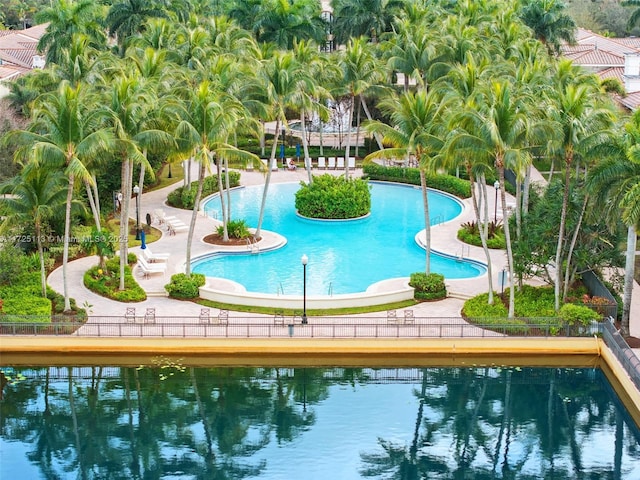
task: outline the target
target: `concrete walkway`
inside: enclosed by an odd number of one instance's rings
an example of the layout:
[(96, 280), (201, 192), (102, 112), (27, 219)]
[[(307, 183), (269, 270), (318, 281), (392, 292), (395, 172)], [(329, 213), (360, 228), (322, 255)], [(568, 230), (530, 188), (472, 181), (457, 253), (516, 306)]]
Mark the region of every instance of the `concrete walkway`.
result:
[[(142, 310), (154, 306), (161, 317), (198, 317), (201, 306), (193, 302), (168, 299), (163, 286), (168, 283), (171, 275), (184, 271), (187, 231), (170, 235), (163, 225), (153, 224), (162, 231), (162, 237), (156, 242), (149, 244), (154, 253), (170, 253), (166, 272), (143, 278), (137, 268), (133, 271), (140, 284), (148, 294), (147, 300), (132, 304), (126, 304), (110, 300), (95, 294), (84, 287), (82, 278), (85, 271), (97, 263), (97, 257), (88, 257), (70, 262), (68, 266), (70, 294), (80, 306), (85, 306), (91, 316), (123, 316), (126, 306), (132, 306)], [(448, 280), (447, 284), (451, 297), (441, 301), (422, 303), (412, 308), (416, 317), (459, 317), (464, 299), (488, 290), (488, 279), (486, 275), (479, 278), (467, 280)], [(486, 263), (483, 248), (466, 245), (456, 239), (456, 234), (460, 224), (475, 219), (470, 199), (465, 199), (463, 214), (455, 220), (432, 227), (432, 244), (434, 250), (454, 255), (459, 255)], [(182, 184), (178, 183), (155, 191), (142, 194), (140, 205), (140, 218), (145, 219), (148, 212), (153, 216), (155, 210), (162, 209), (169, 216), (174, 216), (188, 225), (193, 212), (170, 207), (165, 203), (168, 193)], [(192, 248), (192, 258), (211, 251), (211, 246), (202, 241), (203, 237), (213, 232), (220, 222), (202, 215), (198, 215)], [(307, 173), (302, 167), (294, 171), (280, 169), (272, 173), (271, 182), (276, 183), (306, 181)], [(636, 285), (633, 297), (631, 331), (632, 336), (640, 336), (640, 286)], [(499, 291), (498, 274), (506, 265), (506, 254), (502, 251), (490, 251), (494, 269), (492, 274), (494, 290)], [(242, 171), (241, 182), (244, 186), (264, 184), (264, 174), (257, 171)], [(58, 292), (63, 292), (62, 269), (58, 267), (48, 278), (49, 285)], [(488, 212), (494, 213), (494, 195), (488, 194)], [(369, 317), (386, 316), (386, 312), (364, 314)], [(247, 316), (240, 312), (230, 312), (230, 318)], [(335, 175), (342, 175), (344, 171), (334, 170), (325, 172)], [(135, 216), (135, 203), (132, 202), (130, 212)], [(358, 168), (352, 175), (359, 176), (363, 172)], [(129, 249), (138, 255), (139, 246)], [(195, 165), (191, 178), (196, 179)], [(326, 173), (314, 169), (313, 174)]]

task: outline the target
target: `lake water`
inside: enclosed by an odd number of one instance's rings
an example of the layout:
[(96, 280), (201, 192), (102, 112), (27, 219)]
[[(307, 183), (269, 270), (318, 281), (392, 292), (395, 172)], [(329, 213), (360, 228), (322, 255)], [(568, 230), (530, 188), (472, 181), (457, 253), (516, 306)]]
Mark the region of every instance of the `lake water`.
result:
[(152, 367), (59, 367), (3, 368), (0, 408), (0, 479), (276, 479), (335, 480), (367, 478), (392, 479), (640, 479), (640, 433), (599, 369), (493, 367), (453, 368), (199, 368), (182, 366), (179, 360), (158, 357)]

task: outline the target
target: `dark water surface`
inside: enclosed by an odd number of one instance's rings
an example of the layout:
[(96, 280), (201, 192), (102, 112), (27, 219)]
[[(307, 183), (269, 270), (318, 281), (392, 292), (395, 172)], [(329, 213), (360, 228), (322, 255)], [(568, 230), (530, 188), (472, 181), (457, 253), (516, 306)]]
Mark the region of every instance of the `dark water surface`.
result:
[(640, 434), (599, 369), (491, 367), (457, 368), (201, 368), (181, 366), (180, 362), (157, 357), (155, 367), (64, 367), (0, 368), (3, 372), (0, 405), (0, 479), (39, 479), (358, 479), (640, 479)]

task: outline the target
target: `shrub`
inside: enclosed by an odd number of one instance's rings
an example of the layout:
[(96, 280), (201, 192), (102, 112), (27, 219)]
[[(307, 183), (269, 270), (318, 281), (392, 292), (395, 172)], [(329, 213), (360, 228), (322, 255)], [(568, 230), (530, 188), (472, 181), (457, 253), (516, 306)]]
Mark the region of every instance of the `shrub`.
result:
[(601, 319), (601, 315), (595, 311), (588, 307), (574, 304), (565, 304), (560, 308), (559, 314), (562, 320), (569, 325), (574, 325), (578, 324), (584, 326), (589, 325), (592, 321), (597, 321)]
[(197, 298), (199, 295), (199, 287), (205, 285), (205, 276), (202, 274), (192, 273), (190, 277), (183, 273), (179, 273), (172, 276), (169, 284), (165, 285), (165, 289), (171, 298), (188, 299)]
[[(180, 187), (170, 192), (167, 198), (167, 203), (171, 206), (178, 208), (189, 209), (193, 209), (197, 188), (198, 182), (196, 181), (190, 184), (188, 188)], [(202, 193), (202, 198), (204, 198), (218, 192), (218, 179), (217, 174), (204, 178)], [(229, 181), (230, 187), (235, 187), (239, 185), (240, 179), (240, 173), (233, 171), (229, 171)]]
[(462, 311), (462, 316), (466, 318), (482, 318), (483, 320), (487, 318), (500, 318), (505, 319), (508, 315), (508, 309), (503, 303), (498, 295), (494, 295), (494, 305), (488, 305), (488, 293), (483, 293), (465, 301)]
[[(402, 183), (406, 183), (414, 185), (421, 185), (420, 178), (420, 173), (417, 168), (395, 167), (388, 167), (372, 163), (363, 166), (363, 174), (373, 180), (377, 180)], [(471, 196), (470, 184), (468, 180), (461, 179), (447, 174), (428, 174), (426, 177), (426, 183), (428, 187), (449, 193), (460, 198), (467, 198)]]
[(305, 217), (325, 219), (345, 219), (361, 217), (371, 212), (371, 198), (370, 187), (366, 181), (360, 178), (345, 179), (341, 176), (337, 177), (327, 174), (323, 175), (314, 177), (313, 183), (307, 184), (301, 182), (301, 188), (296, 192), (295, 205), (299, 213)]
[(427, 274), (422, 272), (411, 273), (409, 285), (414, 288), (414, 298), (417, 300), (436, 300), (446, 298), (446, 286), (444, 282), (444, 276), (436, 273)]
[[(227, 222), (227, 231), (230, 238), (241, 239), (247, 238), (251, 236), (251, 234), (245, 221), (246, 220), (231, 220)], [(217, 233), (222, 236), (224, 229), (223, 225), (219, 225), (216, 229)]]
[[(51, 302), (48, 298), (42, 297), (40, 278), (40, 273), (37, 271), (19, 274), (14, 279), (14, 283), (10, 285), (4, 285), (0, 287), (0, 296), (3, 300), (3, 313), (7, 315), (27, 315), (44, 316), (47, 318), (41, 321), (50, 321), (52, 310)], [(34, 319), (25, 318), (24, 321), (34, 321)]]
[(146, 300), (146, 293), (133, 277), (130, 265), (125, 266), (124, 279), (125, 290), (119, 290), (120, 279), (119, 270), (119, 258), (115, 257), (106, 261), (106, 268), (103, 269), (99, 266), (95, 266), (89, 269), (84, 275), (84, 284), (87, 288), (96, 293), (103, 296), (117, 301), (126, 302), (136, 302)]
[[(460, 229), (457, 233), (457, 238), (461, 241), (468, 244), (476, 246), (482, 246), (479, 230), (476, 222), (474, 221), (462, 224)], [(489, 222), (488, 227), (488, 233), (487, 244), (488, 248), (497, 249), (505, 249), (506, 247), (504, 233), (501, 222)]]

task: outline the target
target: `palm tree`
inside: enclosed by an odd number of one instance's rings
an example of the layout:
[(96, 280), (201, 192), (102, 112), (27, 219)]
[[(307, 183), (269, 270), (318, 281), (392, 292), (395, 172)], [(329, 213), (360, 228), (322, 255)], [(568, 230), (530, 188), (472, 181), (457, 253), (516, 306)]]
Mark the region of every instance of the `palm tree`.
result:
[[(234, 130), (244, 110), (238, 101), (224, 92), (218, 90), (208, 81), (203, 81), (196, 86), (186, 99), (184, 107), (181, 111), (181, 120), (176, 129), (175, 135), (180, 151), (193, 158), (199, 165), (198, 183), (186, 247), (186, 274), (191, 275), (191, 247), (197, 219), (204, 180), (206, 173), (211, 170), (211, 162), (215, 161), (218, 168), (218, 183), (221, 202), (225, 202), (222, 193), (221, 175), (222, 171), (221, 164), (225, 158), (237, 158), (245, 161), (249, 159), (257, 161), (258, 157), (247, 152), (242, 151), (227, 143), (228, 138)], [(223, 203), (222, 211), (224, 215), (225, 209)]]
[[(337, 91), (348, 98), (349, 102), (349, 111), (347, 119), (347, 129), (345, 153), (345, 160), (347, 160), (350, 156), (351, 128), (352, 124), (356, 98), (360, 98), (373, 86), (379, 83), (383, 77), (382, 69), (373, 54), (373, 51), (367, 43), (364, 37), (349, 40), (345, 51), (340, 57), (338, 62), (343, 76)], [(348, 161), (345, 161), (345, 179), (349, 177), (349, 172)]]
[(42, 296), (46, 298), (46, 279), (45, 258), (43, 244), (45, 230), (47, 222), (65, 207), (66, 190), (64, 186), (64, 175), (59, 171), (44, 168), (24, 169), (21, 175), (15, 177), (0, 188), (0, 193), (9, 193), (10, 196), (0, 196), (0, 204), (7, 208), (10, 213), (0, 227), (0, 232), (4, 234), (11, 225), (28, 225), (33, 224), (36, 244), (40, 262)]
[(365, 162), (381, 157), (391, 159), (415, 157), (419, 163), (423, 201), (425, 225), (426, 273), (430, 275), (430, 247), (431, 241), (429, 208), (425, 173), (433, 170), (432, 164), (433, 157), (440, 152), (446, 132), (443, 117), (446, 105), (436, 93), (421, 90), (416, 93), (407, 92), (398, 99), (392, 98), (381, 103), (381, 107), (390, 114), (392, 126), (379, 122), (368, 123), (365, 128), (369, 131), (378, 133), (383, 135), (383, 140), (391, 144), (393, 148), (385, 149), (374, 152), (365, 157)]
[[(459, 150), (461, 154), (471, 158), (475, 157), (484, 158), (491, 156), (498, 174), (500, 185), (500, 198), (502, 210), (507, 212), (505, 180), (505, 170), (510, 169), (520, 173), (530, 161), (530, 155), (528, 150), (530, 139), (536, 136), (540, 127), (535, 121), (533, 102), (529, 97), (514, 89), (508, 82), (493, 80), (483, 89), (482, 98), (473, 108), (466, 109), (454, 117), (461, 128), (450, 141), (450, 148)], [(509, 221), (505, 219), (504, 228), (510, 283), (509, 318), (514, 316), (514, 273), (513, 254)]]
[(283, 49), (289, 49), (293, 47), (295, 41), (306, 40), (314, 40), (319, 43), (325, 41), (325, 26), (320, 17), (320, 3), (316, 0), (298, 0), (294, 2), (279, 0), (263, 0), (256, 17), (250, 21), (255, 22), (256, 39), (260, 42), (270, 42)]
[(391, 31), (393, 19), (401, 13), (406, 2), (402, 0), (332, 0), (334, 20), (333, 25), (337, 43), (345, 44), (349, 39), (363, 36), (368, 38), (375, 44), (383, 33)]
[(532, 29), (536, 38), (546, 46), (550, 53), (559, 54), (561, 40), (573, 44), (575, 41), (575, 32), (577, 27), (574, 21), (570, 15), (566, 13), (566, 6), (559, 0), (526, 0), (520, 10), (519, 15), (522, 20), (528, 27)]
[(298, 94), (298, 66), (292, 53), (278, 51), (265, 60), (258, 74), (263, 92), (264, 103), (271, 106), (272, 117), (276, 120), (274, 141), (272, 147), (263, 192), (258, 222), (254, 236), (257, 240), (261, 238), (261, 230), (272, 171), (271, 166), (275, 160), (277, 144), (281, 126), (285, 126), (287, 122), (286, 115), (287, 108), (294, 104)]
[(45, 34), (39, 39), (38, 50), (46, 53), (46, 63), (60, 63), (63, 59), (63, 53), (70, 44), (74, 33), (84, 33), (91, 39), (90, 45), (96, 48), (104, 47), (106, 39), (102, 29), (97, 20), (100, 6), (92, 0), (54, 0), (49, 7), (45, 8), (38, 13), (36, 18), (39, 23), (49, 23)]
[(621, 320), (621, 330), (623, 335), (629, 335), (630, 310), (634, 280), (636, 242), (638, 228), (640, 224), (640, 111), (636, 111), (626, 124), (624, 134), (622, 138), (620, 155), (603, 160), (592, 169), (587, 180), (587, 187), (595, 196), (594, 200), (596, 204), (605, 207), (604, 211), (612, 223), (616, 224), (621, 220), (627, 227), (627, 237), (625, 271), (623, 291), (623, 308)]
[(63, 168), (68, 181), (66, 202), (63, 255), (64, 311), (71, 310), (69, 293), (67, 269), (71, 228), (71, 211), (76, 180), (93, 182), (91, 173), (86, 166), (94, 157), (109, 149), (113, 143), (113, 134), (103, 125), (104, 111), (96, 107), (90, 102), (86, 88), (80, 85), (76, 88), (72, 87), (64, 80), (57, 91), (40, 97), (34, 106), (33, 120), (29, 130), (17, 130), (9, 133), (9, 140), (24, 146), (17, 152), (38, 167)]
[(561, 300), (560, 289), (563, 282), (562, 268), (563, 264), (562, 254), (565, 238), (565, 229), (570, 191), (572, 169), (576, 155), (585, 159), (590, 159), (592, 151), (611, 139), (611, 129), (614, 119), (613, 110), (599, 101), (597, 85), (592, 77), (585, 77), (573, 67), (569, 61), (563, 61), (558, 66), (554, 79), (554, 87), (552, 91), (551, 116), (556, 121), (555, 137), (552, 141), (554, 152), (564, 160), (564, 193), (560, 220), (555, 262), (556, 275), (555, 282), (555, 309), (559, 311)]
[(121, 0), (120, 2), (112, 4), (106, 16), (105, 21), (108, 26), (110, 36), (116, 36), (122, 52), (124, 51), (124, 45), (126, 40), (133, 35), (144, 30), (144, 25), (148, 18), (168, 18), (167, 14), (160, 6), (146, 0)]

